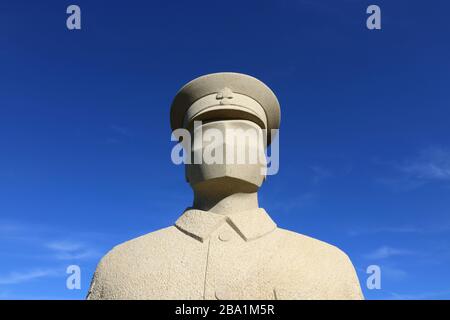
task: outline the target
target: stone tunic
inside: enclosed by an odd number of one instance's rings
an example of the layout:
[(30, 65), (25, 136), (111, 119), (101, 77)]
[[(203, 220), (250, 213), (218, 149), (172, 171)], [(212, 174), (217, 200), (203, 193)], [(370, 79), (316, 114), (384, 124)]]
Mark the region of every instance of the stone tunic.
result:
[(360, 285), (353, 266), (346, 254), (336, 247), (300, 234), (278, 228), (263, 208), (225, 215), (193, 209), (187, 209), (174, 225), (145, 235), (116, 246), (101, 260), (94, 275), (88, 295), (88, 299), (265, 299), (363, 299)]

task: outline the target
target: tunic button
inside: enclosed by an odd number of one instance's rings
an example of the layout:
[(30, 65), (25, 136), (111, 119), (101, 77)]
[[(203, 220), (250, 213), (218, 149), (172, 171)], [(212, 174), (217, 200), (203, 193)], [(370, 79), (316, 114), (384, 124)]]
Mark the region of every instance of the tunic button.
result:
[(225, 230), (221, 232), (220, 231), (218, 238), (220, 239), (218, 240), (224, 241), (228, 241), (230, 240), (232, 236), (230, 231), (229, 230)]

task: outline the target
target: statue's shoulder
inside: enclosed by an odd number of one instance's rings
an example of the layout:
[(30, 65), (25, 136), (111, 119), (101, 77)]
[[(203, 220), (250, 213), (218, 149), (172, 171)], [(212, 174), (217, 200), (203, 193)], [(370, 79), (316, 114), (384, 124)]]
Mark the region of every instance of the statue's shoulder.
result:
[[(102, 258), (98, 264), (92, 280), (88, 296), (89, 299), (115, 299), (123, 297), (131, 297), (135, 293), (130, 286), (133, 281), (140, 282), (141, 277), (148, 272), (154, 271), (159, 269), (159, 264), (164, 263), (164, 258), (173, 246), (174, 241), (178, 241), (179, 233), (174, 226), (170, 226), (135, 238), (120, 244), (114, 247), (106, 254)], [(150, 281), (157, 281), (151, 277)]]
[(113, 259), (120, 256), (127, 255), (133, 256), (137, 254), (142, 255), (144, 249), (148, 252), (154, 249), (159, 248), (162, 246), (169, 245), (174, 238), (178, 236), (179, 232), (177, 230), (174, 226), (170, 226), (143, 235), (129, 240), (119, 244), (114, 247), (106, 254), (104, 258), (109, 259)]
[[(282, 258), (280, 260), (284, 262), (278, 267), (285, 270), (281, 286), (278, 291), (280, 298), (312, 298), (316, 293), (318, 298), (331, 299), (362, 299), (363, 297), (360, 287), (359, 281), (354, 267), (350, 259), (346, 253), (337, 247), (323, 241), (301, 234), (287, 230), (278, 228), (277, 231), (280, 235), (280, 245)], [(300, 291), (297, 289), (302, 286), (306, 286), (307, 282), (313, 284), (305, 297), (297, 296)], [(288, 292), (295, 292), (294, 296)]]
[(143, 235), (121, 243), (113, 247), (108, 253), (103, 256), (98, 265), (97, 269), (102, 269), (114, 267), (117, 268), (123, 267), (121, 261), (123, 261), (127, 264), (135, 262), (136, 263), (146, 259), (150, 259), (156, 256), (164, 256), (163, 253), (170, 249), (173, 245), (174, 241), (177, 241), (180, 236), (180, 233), (175, 226), (170, 226)]
[(281, 237), (283, 245), (286, 249), (285, 250), (291, 253), (296, 254), (302, 251), (302, 255), (313, 256), (320, 255), (321, 260), (326, 259), (331, 259), (335, 261), (339, 261), (345, 264), (349, 259), (346, 253), (337, 247), (333, 245), (323, 241), (313, 238), (309, 236), (285, 229), (279, 228), (277, 230)]

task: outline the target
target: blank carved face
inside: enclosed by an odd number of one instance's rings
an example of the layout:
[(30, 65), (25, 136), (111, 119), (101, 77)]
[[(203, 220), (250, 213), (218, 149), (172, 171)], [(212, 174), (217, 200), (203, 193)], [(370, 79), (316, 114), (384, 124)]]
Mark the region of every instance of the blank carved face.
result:
[(251, 121), (245, 120), (221, 120), (217, 121), (210, 121), (205, 123), (197, 122), (190, 131), (192, 139), (191, 156), (191, 164), (186, 165), (186, 177), (192, 187), (196, 187), (202, 184), (215, 182), (216, 183), (227, 183), (231, 186), (238, 188), (243, 192), (254, 192), (259, 188), (264, 180), (267, 166), (265, 152), (265, 147), (266, 141), (265, 132), (258, 125)]

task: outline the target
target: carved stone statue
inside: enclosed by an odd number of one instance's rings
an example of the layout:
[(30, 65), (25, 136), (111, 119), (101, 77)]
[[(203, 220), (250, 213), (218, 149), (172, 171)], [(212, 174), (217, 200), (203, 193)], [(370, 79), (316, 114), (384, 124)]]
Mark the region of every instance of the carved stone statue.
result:
[(190, 147), (191, 163), (186, 164), (186, 178), (193, 190), (194, 196), (192, 207), (186, 209), (173, 225), (126, 242), (115, 247), (101, 259), (94, 275), (87, 299), (364, 299), (353, 265), (347, 255), (334, 246), (298, 233), (279, 228), (264, 209), (259, 207), (257, 191), (266, 178), (265, 169), (267, 164), (263, 161), (250, 162), (246, 157), (244, 162), (228, 161), (242, 151), (261, 155), (261, 143), (248, 144), (243, 149), (229, 148), (230, 138), (216, 144), (215, 148), (224, 147), (223, 157), (228, 159), (222, 163), (207, 161), (196, 163), (191, 159), (201, 157), (212, 138), (205, 135), (199, 137), (195, 135), (196, 131), (219, 133), (238, 132), (238, 136), (253, 131), (259, 135), (248, 135), (247, 141), (263, 136), (265, 142), (270, 143), (272, 138), (271, 130), (280, 128), (280, 108), (276, 96), (266, 85), (251, 76), (235, 73), (216, 73), (200, 77), (188, 83), (177, 94), (171, 106), (171, 125), (173, 130), (183, 128), (194, 135), (192, 141), (185, 141), (185, 147)]

